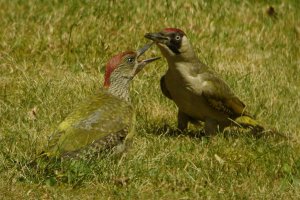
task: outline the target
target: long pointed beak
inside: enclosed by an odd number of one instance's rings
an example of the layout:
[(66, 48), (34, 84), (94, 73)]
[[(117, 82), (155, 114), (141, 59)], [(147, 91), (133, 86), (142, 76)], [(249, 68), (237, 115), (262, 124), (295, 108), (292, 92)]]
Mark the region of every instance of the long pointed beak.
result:
[[(135, 74), (137, 74), (143, 67), (152, 62), (161, 58), (162, 57), (152, 57), (154, 58), (149, 58), (144, 60), (138, 61), (137, 69), (135, 70)], [(138, 58), (146, 52), (153, 44), (153, 42), (149, 44), (147, 44), (141, 48), (137, 50), (137, 58)]]
[(162, 43), (166, 44), (164, 43), (169, 42), (169, 38), (162, 33), (160, 32), (156, 32), (158, 33), (147, 33), (143, 36), (146, 38), (158, 43)]
[(138, 65), (140, 66), (144, 66), (152, 62), (161, 58), (162, 57), (153, 57), (155, 58), (151, 58), (140, 61), (138, 61)]
[(154, 43), (150, 43), (148, 44), (147, 44), (141, 48), (137, 50), (137, 58), (138, 58), (146, 52), (153, 44)]

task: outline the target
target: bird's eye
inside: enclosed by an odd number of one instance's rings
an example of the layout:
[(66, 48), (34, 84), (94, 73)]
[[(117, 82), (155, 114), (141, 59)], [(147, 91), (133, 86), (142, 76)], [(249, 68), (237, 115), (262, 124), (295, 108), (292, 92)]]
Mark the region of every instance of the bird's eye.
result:
[(176, 40), (180, 40), (181, 38), (178, 34), (175, 38)]
[(127, 57), (127, 62), (129, 63), (133, 63), (135, 59), (133, 57), (129, 57), (128, 59)]

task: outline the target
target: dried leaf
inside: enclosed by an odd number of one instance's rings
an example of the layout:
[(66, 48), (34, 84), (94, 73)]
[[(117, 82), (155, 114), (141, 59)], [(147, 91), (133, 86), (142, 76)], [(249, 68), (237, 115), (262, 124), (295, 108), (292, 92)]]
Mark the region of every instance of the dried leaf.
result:
[(31, 120), (36, 120), (37, 118), (37, 107), (35, 106), (29, 111), (28, 112), (28, 118)]
[(214, 154), (215, 159), (221, 164), (224, 164), (225, 162), (223, 159), (216, 154)]

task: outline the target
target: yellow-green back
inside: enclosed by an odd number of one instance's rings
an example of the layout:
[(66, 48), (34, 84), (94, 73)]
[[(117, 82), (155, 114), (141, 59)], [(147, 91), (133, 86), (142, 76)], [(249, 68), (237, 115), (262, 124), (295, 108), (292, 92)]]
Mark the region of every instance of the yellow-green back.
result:
[(131, 126), (133, 116), (133, 111), (132, 107), (129, 103), (114, 96), (105, 91), (101, 91), (88, 99), (76, 107), (73, 112), (68, 115), (64, 121), (60, 123), (58, 130), (54, 134), (50, 142), (50, 149), (49, 153), (50, 155), (59, 153), (62, 154), (80, 150), (82, 148), (92, 144), (94, 142), (100, 140), (108, 135), (125, 131), (127, 133)]

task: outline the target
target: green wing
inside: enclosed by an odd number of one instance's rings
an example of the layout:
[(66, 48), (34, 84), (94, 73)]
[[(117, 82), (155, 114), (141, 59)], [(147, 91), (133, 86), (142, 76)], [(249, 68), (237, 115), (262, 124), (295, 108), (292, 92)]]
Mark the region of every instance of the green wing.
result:
[(105, 92), (101, 92), (91, 97), (81, 104), (69, 115), (66, 118), (59, 126), (50, 143), (50, 155), (53, 153), (64, 153), (77, 151), (100, 140), (117, 133), (121, 133), (126, 135), (131, 128), (134, 114), (132, 106), (126, 102)]
[(236, 117), (244, 115), (249, 115), (249, 114), (245, 112), (245, 104), (236, 96), (234, 94), (227, 84), (221, 79), (216, 76), (215, 74), (208, 72), (204, 74), (203, 78), (204, 82), (203, 81), (202, 91), (204, 96), (209, 104), (215, 109), (227, 114), (231, 117)]

